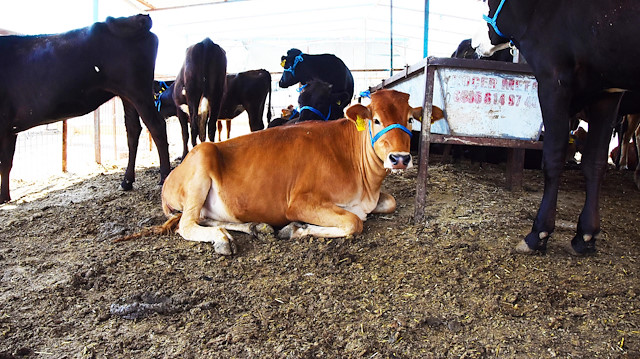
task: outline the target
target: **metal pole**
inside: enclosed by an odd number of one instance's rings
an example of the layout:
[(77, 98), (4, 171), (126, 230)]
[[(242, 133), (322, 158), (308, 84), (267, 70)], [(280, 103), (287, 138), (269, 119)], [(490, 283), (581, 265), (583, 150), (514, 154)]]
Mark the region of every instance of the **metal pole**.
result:
[(62, 172), (65, 173), (67, 172), (67, 153), (68, 147), (67, 140), (68, 136), (67, 121), (66, 119), (62, 121)]
[(424, 37), (423, 52), (423, 58), (429, 57), (428, 56), (428, 39), (429, 11), (429, 0), (425, 0), (425, 7), (424, 14), (425, 12), (424, 27), (424, 34), (423, 39)]
[(390, 0), (390, 76), (393, 76), (393, 68), (394, 70), (393, 63), (393, 0)]
[[(94, 111), (94, 139), (95, 155), (95, 159), (96, 163), (101, 164), (101, 147), (100, 124), (100, 117), (99, 108)], [(93, 0), (93, 21), (96, 22), (98, 21), (98, 6), (99, 0)]]

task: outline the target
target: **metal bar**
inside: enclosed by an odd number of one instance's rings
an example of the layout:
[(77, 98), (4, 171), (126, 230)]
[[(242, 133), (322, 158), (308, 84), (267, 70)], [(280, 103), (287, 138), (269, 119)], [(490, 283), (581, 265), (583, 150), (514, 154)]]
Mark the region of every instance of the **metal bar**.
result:
[(428, 37), (429, 31), (428, 32), (429, 22), (429, 0), (425, 0), (424, 21), (424, 25), (423, 46), (423, 58), (427, 58), (428, 56), (428, 41), (429, 35)]
[(100, 112), (98, 107), (94, 112), (94, 142), (95, 162), (98, 164), (102, 164), (101, 159), (101, 142), (100, 119)]
[(394, 66), (393, 65), (393, 0), (389, 0), (390, 2), (390, 76), (393, 76), (393, 70)]
[(418, 167), (418, 173), (416, 181), (416, 192), (414, 216), (414, 223), (418, 224), (424, 222), (426, 218), (425, 212), (427, 196), (428, 164), (430, 141), (431, 143), (431, 122), (434, 82), (435, 66), (428, 66), (427, 62), (425, 80), (425, 94), (423, 104), (423, 112), (421, 132), (421, 138), (419, 150)]
[(67, 161), (68, 145), (67, 141), (68, 133), (68, 129), (67, 120), (63, 120), (62, 123), (62, 173), (66, 173), (68, 169), (67, 166)]
[(504, 138), (475, 137), (465, 136), (457, 136), (437, 134), (431, 134), (431, 143), (437, 143), (463, 145), (491, 146), (496, 147), (519, 148), (526, 149), (542, 149), (542, 142), (533, 140), (508, 139)]

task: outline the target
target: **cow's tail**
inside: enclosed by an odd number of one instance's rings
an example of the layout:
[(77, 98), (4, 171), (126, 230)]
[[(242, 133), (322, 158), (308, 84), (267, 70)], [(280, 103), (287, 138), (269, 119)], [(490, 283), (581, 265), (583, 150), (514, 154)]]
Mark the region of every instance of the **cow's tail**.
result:
[(168, 219), (164, 224), (144, 229), (142, 231), (118, 238), (112, 241), (116, 243), (144, 237), (152, 235), (163, 235), (175, 233), (177, 230), (178, 226), (182, 213), (177, 213)]

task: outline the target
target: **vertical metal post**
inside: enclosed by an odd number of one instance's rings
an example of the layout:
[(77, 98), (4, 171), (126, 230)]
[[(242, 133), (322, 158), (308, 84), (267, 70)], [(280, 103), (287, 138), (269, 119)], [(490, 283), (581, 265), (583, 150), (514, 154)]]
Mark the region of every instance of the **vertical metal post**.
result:
[(425, 0), (424, 21), (424, 29), (423, 42), (424, 40), (423, 49), (423, 58), (427, 58), (428, 56), (428, 36), (429, 14), (429, 0)]
[(67, 126), (67, 121), (66, 119), (62, 121), (62, 172), (65, 173), (67, 172), (67, 151), (68, 147), (67, 140), (68, 131)]
[(426, 217), (425, 211), (427, 198), (428, 162), (430, 141), (431, 121), (433, 96), (434, 82), (435, 66), (429, 66), (428, 59), (425, 65), (425, 96), (423, 102), (423, 114), (421, 132), (421, 138), (419, 150), (418, 167), (418, 173), (416, 181), (416, 193), (414, 219), (414, 224), (424, 224)]
[[(99, 108), (94, 111), (94, 139), (95, 155), (95, 159), (96, 163), (101, 164), (101, 152), (100, 119), (100, 113)], [(99, 0), (93, 0), (93, 21), (96, 22), (98, 21), (98, 6)]]
[(390, 0), (390, 76), (393, 76), (393, 71), (394, 67), (393, 62), (393, 0)]

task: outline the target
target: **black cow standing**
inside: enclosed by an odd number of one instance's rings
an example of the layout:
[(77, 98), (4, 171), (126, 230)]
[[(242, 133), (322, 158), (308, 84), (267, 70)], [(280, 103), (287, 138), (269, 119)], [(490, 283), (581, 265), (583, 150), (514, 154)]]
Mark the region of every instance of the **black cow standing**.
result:
[(312, 80), (322, 80), (332, 85), (332, 93), (336, 95), (336, 101), (333, 105), (332, 103), (330, 121), (344, 117), (344, 108), (348, 106), (353, 96), (354, 87), (354, 83), (352, 75), (350, 71), (341, 59), (331, 54), (326, 54), (314, 55), (304, 54), (299, 50), (294, 48), (289, 50), (286, 56), (281, 56), (282, 64), (284, 69), (282, 77), (279, 83), (280, 87), (286, 88), (300, 82), (303, 86)]
[(516, 247), (517, 252), (528, 253), (546, 250), (547, 242), (555, 227), (558, 193), (569, 133), (569, 118), (583, 108), (588, 119), (589, 129), (582, 164), (586, 185), (586, 200), (578, 220), (577, 232), (567, 249), (573, 254), (595, 253), (596, 240), (600, 235), (599, 193), (607, 164), (608, 147), (622, 96), (622, 90), (640, 91), (640, 67), (637, 62), (640, 55), (640, 30), (637, 23), (640, 16), (640, 2), (632, 0), (591, 1), (513, 0), (489, 0), (489, 35), (493, 44), (511, 41), (517, 46), (530, 65), (539, 84), (539, 97), (545, 129), (543, 152), (545, 183), (543, 197), (531, 231)]
[(188, 124), (191, 128), (191, 142), (195, 147), (198, 137), (202, 143), (206, 140), (208, 124), (209, 140), (214, 141), (217, 120), (225, 87), (227, 62), (225, 51), (218, 45), (212, 42), (208, 37), (204, 40), (189, 47), (186, 52), (186, 58), (173, 86), (172, 96), (177, 108), (177, 113), (182, 129), (184, 147), (183, 156), (188, 152), (187, 144), (189, 139)]
[[(265, 70), (259, 70), (252, 70), (235, 74), (226, 74), (226, 80), (227, 82), (219, 111), (218, 118), (223, 119), (228, 119), (236, 117), (246, 110), (248, 114), (250, 127), (252, 131), (260, 130), (264, 128), (264, 123), (262, 118), (267, 96), (269, 94), (269, 101), (267, 113), (267, 117), (268, 123), (271, 119), (271, 75)], [(165, 82), (164, 89), (162, 84), (156, 81), (156, 106), (161, 118), (165, 119), (178, 114), (178, 110), (174, 101), (175, 82)], [(184, 132), (185, 125), (183, 128), (183, 158), (188, 152), (188, 131)], [(229, 122), (226, 129), (230, 130)], [(186, 119), (184, 122), (186, 126)]]
[[(229, 138), (231, 127), (231, 119), (240, 115), (243, 111), (247, 112), (250, 128), (252, 132), (264, 129), (263, 115), (267, 94), (269, 97), (269, 103), (267, 107), (267, 122), (271, 122), (271, 76), (269, 72), (263, 69), (259, 69), (233, 74), (228, 74), (226, 79), (227, 83), (222, 102), (219, 115), (218, 130), (220, 132), (222, 124), (222, 119), (226, 119), (227, 133), (227, 138)], [(220, 133), (218, 135), (220, 141)]]
[(129, 148), (129, 161), (122, 184), (122, 189), (131, 189), (135, 178), (135, 162), (139, 138), (142, 128), (138, 117), (139, 113), (157, 145), (162, 181), (168, 174), (170, 169), (165, 122), (158, 119), (153, 102), (153, 81), (158, 39), (150, 30), (153, 21), (146, 14), (122, 18), (107, 18), (105, 22), (97, 22), (91, 26), (56, 35), (20, 36), (0, 36), (0, 173), (1, 179), (0, 202), (10, 201), (9, 177), (16, 145), (17, 133), (33, 127), (89, 113), (114, 96), (119, 96), (123, 101)]

